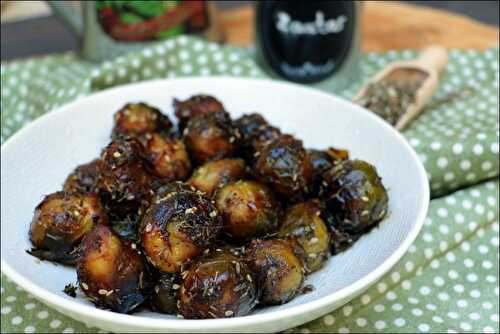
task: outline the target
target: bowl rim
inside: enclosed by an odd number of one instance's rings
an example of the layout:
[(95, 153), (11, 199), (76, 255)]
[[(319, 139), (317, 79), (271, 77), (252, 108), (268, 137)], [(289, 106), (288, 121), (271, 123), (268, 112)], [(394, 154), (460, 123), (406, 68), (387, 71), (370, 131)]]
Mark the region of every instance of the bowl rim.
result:
[(417, 154), (401, 133), (397, 131), (378, 116), (362, 107), (336, 95), (313, 88), (293, 83), (268, 79), (247, 78), (224, 76), (216, 76), (198, 77), (190, 76), (188, 77), (150, 80), (116, 86), (90, 94), (72, 101), (42, 115), (19, 130), (1, 146), (1, 156), (8, 150), (33, 127), (46, 120), (72, 110), (84, 101), (134, 86), (140, 86), (170, 84), (180, 81), (234, 81), (242, 83), (285, 86), (306, 91), (310, 94), (330, 98), (341, 104), (349, 104), (351, 108), (357, 109), (394, 134), (399, 143), (405, 146), (418, 170), (418, 179), (416, 183), (420, 186), (420, 192), (424, 195), (413, 227), (395, 251), (375, 269), (355, 282), (337, 291), (314, 300), (282, 310), (273, 311), (268, 313), (251, 314), (243, 317), (210, 319), (173, 319), (153, 318), (130, 314), (122, 314), (75, 302), (70, 299), (57, 295), (33, 282), (19, 273), (2, 256), (0, 269), (5, 275), (39, 300), (54, 306), (60, 312), (64, 314), (68, 312), (107, 323), (119, 323), (122, 327), (127, 326), (131, 329), (149, 328), (153, 330), (171, 329), (182, 330), (206, 330), (235, 329), (251, 325), (277, 321), (316, 311), (323, 310), (336, 302), (354, 296), (370, 286), (391, 269), (402, 257), (416, 238), (422, 227), (429, 207), (430, 193), (426, 172)]

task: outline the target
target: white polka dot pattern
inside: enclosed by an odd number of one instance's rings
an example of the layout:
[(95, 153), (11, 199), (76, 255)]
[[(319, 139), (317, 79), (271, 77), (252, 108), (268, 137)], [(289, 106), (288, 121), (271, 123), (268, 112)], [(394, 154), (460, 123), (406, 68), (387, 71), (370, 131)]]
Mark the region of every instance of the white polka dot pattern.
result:
[[(498, 314), (499, 310), (498, 297), (498, 209), (497, 205), (499, 186), (498, 181), (490, 181), (471, 189), (463, 190), (443, 198), (432, 200), (428, 216), (448, 227), (446, 234), (438, 228), (426, 227), (412, 246), (414, 252), (408, 252), (399, 263), (374, 286), (361, 296), (342, 308), (324, 317), (323, 319), (336, 319), (334, 323), (314, 321), (301, 327), (312, 332), (336, 332), (345, 327), (351, 332), (374, 332), (378, 331), (399, 332), (458, 332), (469, 331), (486, 332), (491, 330), (498, 332)], [(463, 222), (477, 222), (474, 230), (464, 229), (463, 225), (456, 223), (456, 216)], [(445, 210), (450, 213), (461, 210), (460, 215), (442, 215)], [(464, 203), (470, 203), (470, 208), (457, 207), (457, 203)], [(478, 206), (483, 206), (485, 210), (472, 210)], [(420, 275), (413, 274), (415, 270), (422, 270)], [(439, 263), (438, 268), (433, 268), (432, 263)], [(493, 216), (488, 219), (488, 212), (492, 212)], [(484, 234), (476, 233), (483, 228)], [(472, 259), (472, 252), (476, 251), (476, 255)], [(348, 316), (344, 310), (349, 307)], [(456, 241), (457, 233), (461, 237)], [(490, 253), (493, 248), (495, 254)]]

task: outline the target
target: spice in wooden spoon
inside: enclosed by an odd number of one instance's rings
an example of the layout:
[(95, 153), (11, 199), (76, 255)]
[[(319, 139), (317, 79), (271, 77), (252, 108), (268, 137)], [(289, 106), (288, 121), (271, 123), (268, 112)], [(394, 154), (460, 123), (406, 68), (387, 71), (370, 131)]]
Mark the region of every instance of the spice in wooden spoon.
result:
[(421, 53), (420, 57), (415, 60), (397, 62), (393, 63), (376, 75), (358, 94), (354, 100), (359, 104), (370, 110), (380, 116), (400, 131), (413, 119), (421, 112), (423, 108), (429, 101), (437, 87), (440, 72), (443, 70), (447, 62), (447, 56), (446, 52), (443, 48), (434, 46), (426, 49)]

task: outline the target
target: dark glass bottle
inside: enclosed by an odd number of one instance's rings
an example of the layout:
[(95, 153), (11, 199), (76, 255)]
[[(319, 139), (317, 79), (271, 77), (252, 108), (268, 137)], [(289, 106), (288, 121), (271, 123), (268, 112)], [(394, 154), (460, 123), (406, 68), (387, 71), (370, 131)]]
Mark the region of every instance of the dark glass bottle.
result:
[(275, 77), (306, 84), (312, 84), (331, 89), (338, 89), (346, 86), (357, 78), (358, 70), (360, 35), (360, 10), (361, 4), (357, 1), (264, 1), (258, 2), (256, 10), (256, 33), (259, 62), (268, 73)]

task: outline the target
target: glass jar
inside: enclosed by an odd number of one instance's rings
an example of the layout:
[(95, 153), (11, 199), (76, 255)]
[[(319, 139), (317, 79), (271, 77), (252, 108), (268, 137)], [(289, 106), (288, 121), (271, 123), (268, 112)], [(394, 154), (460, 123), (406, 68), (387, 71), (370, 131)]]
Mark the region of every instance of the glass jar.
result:
[(223, 34), (215, 5), (209, 1), (193, 0), (159, 1), (161, 0), (139, 1), (128, 0), (124, 1), (66, 1), (54, 0), (48, 2), (55, 14), (79, 36), (82, 42), (81, 54), (86, 60), (98, 62), (121, 55), (131, 51), (141, 50), (161, 40), (182, 34), (193, 34), (204, 37), (209, 40), (219, 42), (223, 40)]

